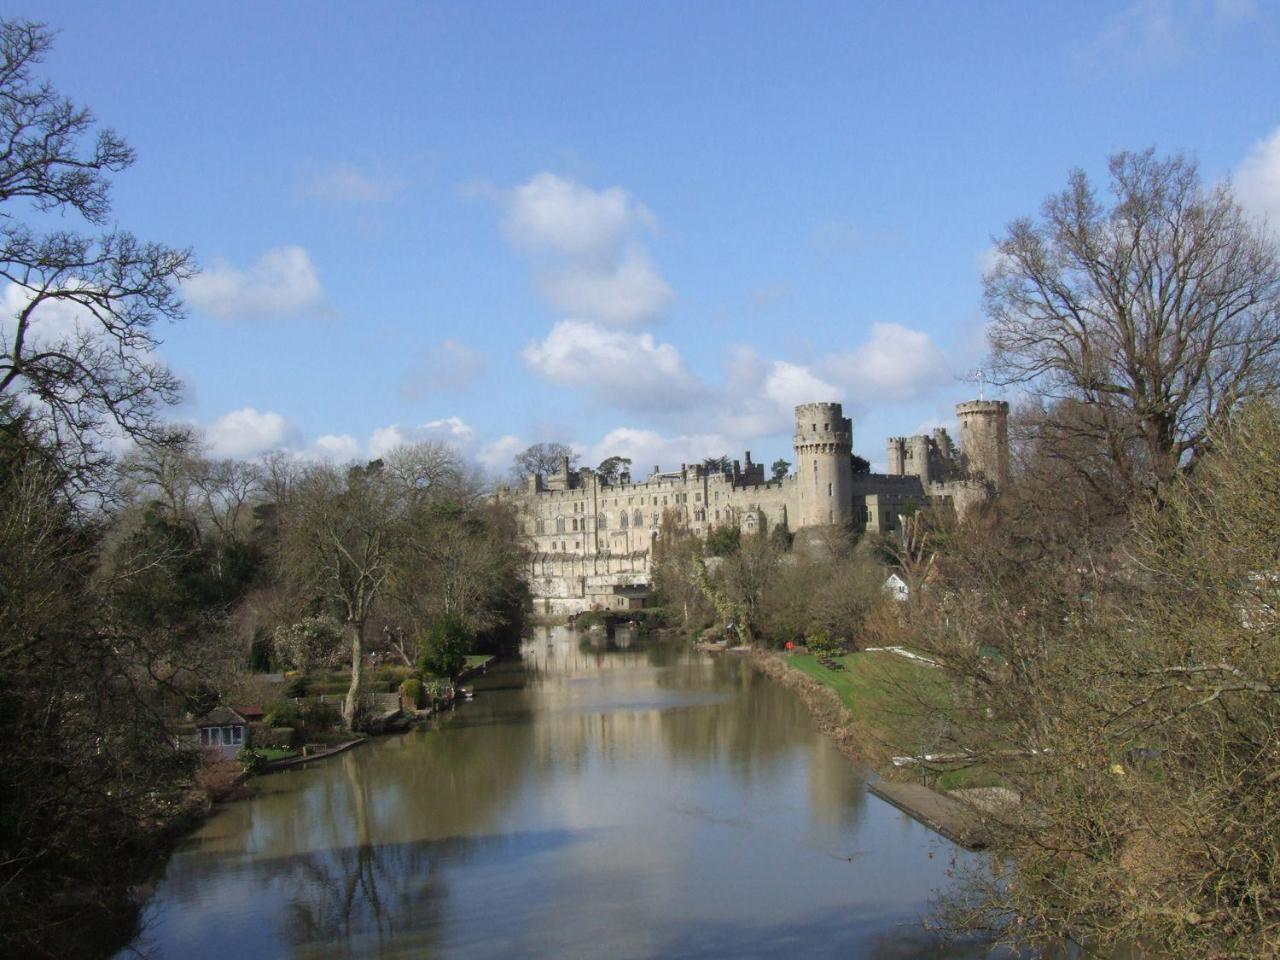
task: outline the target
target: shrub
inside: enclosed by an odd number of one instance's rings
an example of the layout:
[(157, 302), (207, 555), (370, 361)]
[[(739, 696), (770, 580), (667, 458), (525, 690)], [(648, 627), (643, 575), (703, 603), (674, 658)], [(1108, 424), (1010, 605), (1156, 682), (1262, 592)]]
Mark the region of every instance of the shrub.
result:
[(824, 629), (819, 629), (811, 632), (806, 638), (805, 644), (812, 653), (821, 656), (838, 656), (845, 654), (845, 645), (841, 640), (834, 638)]
[(737, 552), (740, 546), (741, 538), (740, 530), (735, 526), (723, 526), (715, 528), (707, 537), (703, 548), (707, 556), (728, 556)]
[(301, 716), (309, 734), (318, 731), (331, 729), (341, 723), (342, 719), (340, 711), (333, 706), (322, 701), (307, 701), (302, 707)]
[(459, 616), (448, 615), (434, 622), (428, 632), (418, 664), (419, 669), (422, 673), (446, 678), (455, 676), (464, 666), (474, 638)]
[(301, 723), (301, 714), (297, 704), (287, 701), (272, 703), (267, 709), (264, 716), (264, 721), (269, 727), (278, 728), (286, 728), (295, 727)]
[(405, 679), (400, 686), (399, 691), (402, 702), (419, 710), (424, 704), (424, 691), (422, 681), (413, 677)]
[(240, 750), (237, 754), (237, 760), (240, 764), (243, 771), (247, 773), (253, 773), (260, 767), (263, 761), (261, 757), (251, 748), (245, 747)]
[(253, 743), (255, 748), (270, 749), (286, 749), (293, 745), (296, 734), (296, 728), (289, 726), (261, 727), (254, 726), (253, 735)]
[(289, 682), (286, 691), (286, 695), (292, 698), (300, 698), (306, 696), (311, 681), (304, 675), (300, 675)]

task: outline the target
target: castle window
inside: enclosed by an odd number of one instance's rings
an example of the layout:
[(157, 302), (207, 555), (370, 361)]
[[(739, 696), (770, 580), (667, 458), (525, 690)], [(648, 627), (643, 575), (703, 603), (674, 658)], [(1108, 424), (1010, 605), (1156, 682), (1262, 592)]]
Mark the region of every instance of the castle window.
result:
[(572, 520), (572, 529), (575, 533), (579, 528), (579, 523), (576, 518)]
[(540, 518), (535, 521), (535, 532), (538, 534), (545, 534), (545, 521)]
[(565, 533), (565, 521), (563, 517), (557, 517), (555, 523), (555, 533)]
[(824, 428), (824, 432), (829, 431), (830, 427), (829, 423), (824, 423), (823, 428)]
[(643, 526), (643, 516), (641, 510), (637, 509), (633, 511), (633, 525), (638, 528)]
[(629, 518), (628, 514), (624, 509), (620, 516), (620, 527), (624, 530), (628, 528), (629, 524)]
[(695, 502), (701, 502), (702, 498), (702, 494), (699, 492), (695, 492)]
[(828, 483), (828, 495), (829, 497), (833, 495), (833, 487), (832, 483)]
[(598, 519), (598, 530), (608, 530), (608, 521), (607, 514), (601, 513)]

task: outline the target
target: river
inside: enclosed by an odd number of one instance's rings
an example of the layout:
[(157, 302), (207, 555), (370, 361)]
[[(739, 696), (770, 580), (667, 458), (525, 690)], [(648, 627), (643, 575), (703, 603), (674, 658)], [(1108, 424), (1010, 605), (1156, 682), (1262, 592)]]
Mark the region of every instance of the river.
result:
[(325, 761), (256, 779), (254, 797), (225, 805), (177, 849), (144, 912), (144, 931), (120, 958), (296, 958), (733, 957), (952, 958), (970, 954), (935, 943), (920, 927), (932, 893), (946, 886), (951, 867), (970, 856), (868, 793), (861, 772), (818, 733), (795, 695), (735, 655), (709, 655), (681, 646), (627, 637), (587, 641), (563, 628), (544, 628), (523, 644), (521, 661), (502, 664), (476, 683), (476, 698), (416, 731), (377, 741)]

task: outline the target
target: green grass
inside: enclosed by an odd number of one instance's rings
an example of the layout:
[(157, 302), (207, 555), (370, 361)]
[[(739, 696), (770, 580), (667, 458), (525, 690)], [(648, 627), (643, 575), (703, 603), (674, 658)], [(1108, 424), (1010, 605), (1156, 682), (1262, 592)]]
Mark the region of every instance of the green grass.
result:
[(940, 671), (892, 654), (876, 652), (850, 654), (834, 659), (844, 666), (843, 670), (831, 670), (821, 665), (814, 654), (797, 654), (786, 657), (788, 664), (833, 689), (850, 712), (856, 723), (875, 730), (886, 745), (896, 751), (915, 753), (926, 747), (930, 741), (931, 713), (946, 706), (950, 701), (951, 689), (944, 674)]
[(273, 761), (290, 758), (298, 756), (297, 751), (285, 748), (267, 748), (254, 748), (253, 752), (265, 761)]
[(980, 765), (972, 765), (942, 772), (937, 778), (933, 788), (943, 792), (952, 790), (985, 787), (1003, 786), (1003, 782), (995, 773), (988, 768)]
[(489, 660), (491, 655), (485, 654), (474, 654), (466, 656), (466, 668), (469, 669), (481, 666)]

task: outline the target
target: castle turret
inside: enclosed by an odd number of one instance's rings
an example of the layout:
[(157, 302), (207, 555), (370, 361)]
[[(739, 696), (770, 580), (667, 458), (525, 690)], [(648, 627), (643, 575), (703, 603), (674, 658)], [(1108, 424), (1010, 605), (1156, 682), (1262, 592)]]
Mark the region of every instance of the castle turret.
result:
[(930, 457), (930, 444), (929, 437), (925, 435), (916, 435), (909, 438), (911, 467), (910, 473), (919, 477), (922, 483), (927, 486), (931, 482)]
[(812, 403), (795, 407), (796, 425), (794, 444), (798, 506), (797, 527), (849, 522), (852, 518), (852, 422), (843, 416), (841, 403)]
[(888, 471), (890, 475), (900, 476), (904, 474), (905, 449), (905, 439), (900, 437), (890, 437), (887, 441), (887, 457)]
[(960, 426), (960, 446), (966, 468), (971, 478), (988, 480), (998, 489), (1007, 484), (1009, 477), (1008, 418), (1009, 406), (1007, 402), (978, 400), (957, 404), (956, 411)]

